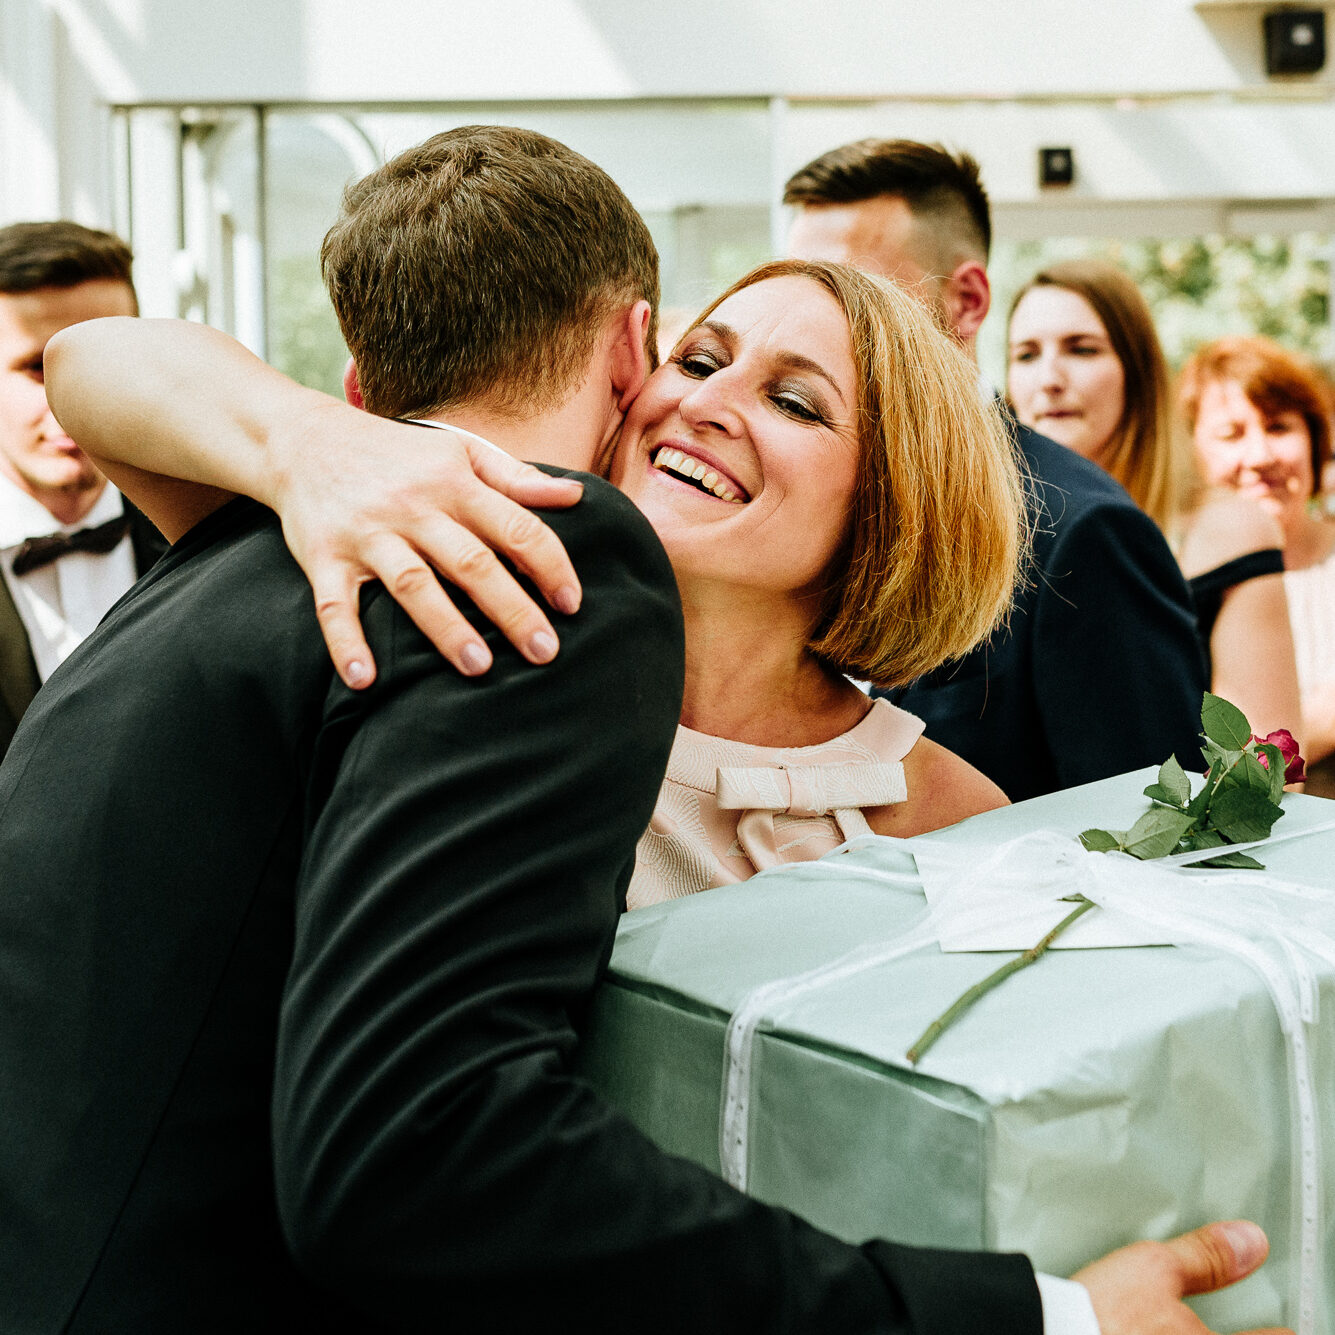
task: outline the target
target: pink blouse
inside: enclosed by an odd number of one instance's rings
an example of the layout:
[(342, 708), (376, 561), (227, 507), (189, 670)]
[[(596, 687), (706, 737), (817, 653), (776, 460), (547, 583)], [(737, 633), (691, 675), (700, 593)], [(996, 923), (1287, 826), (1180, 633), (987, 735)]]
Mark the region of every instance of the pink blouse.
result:
[(806, 747), (768, 748), (714, 737), (679, 727), (651, 825), (638, 843), (636, 866), (628, 892), (628, 907), (636, 908), (743, 880), (768, 867), (818, 858), (854, 836), (871, 832), (861, 809), (901, 802), (908, 797), (902, 762), (923, 731), (922, 720), (882, 700), (874, 700), (870, 711), (851, 730), (828, 742)]

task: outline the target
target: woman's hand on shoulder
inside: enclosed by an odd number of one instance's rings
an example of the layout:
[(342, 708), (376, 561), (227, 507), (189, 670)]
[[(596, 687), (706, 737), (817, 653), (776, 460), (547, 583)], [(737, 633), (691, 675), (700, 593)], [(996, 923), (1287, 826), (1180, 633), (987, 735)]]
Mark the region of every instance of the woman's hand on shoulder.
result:
[(925, 737), (919, 739), (903, 760), (908, 795), (904, 803), (874, 809), (865, 814), (874, 833), (908, 837), (951, 825), (974, 815), (1008, 805), (1009, 800), (1002, 790), (985, 775), (953, 752)]
[(1185, 577), (1192, 578), (1252, 552), (1284, 547), (1283, 533), (1277, 520), (1252, 499), (1227, 491), (1215, 490), (1206, 493), (1202, 501), (1185, 517), (1183, 534), (1179, 547), (1179, 561)]
[(275, 428), (273, 453), (282, 462), (273, 481), (273, 499), (289, 547), (311, 582), (322, 632), (340, 677), (354, 689), (372, 682), (376, 667), (360, 625), (358, 591), (363, 582), (378, 579), (445, 657), (467, 676), (488, 670), (492, 657), (480, 634), (456, 607), (436, 572), (463, 591), (531, 663), (547, 663), (558, 650), (553, 625), (499, 558), (511, 560), (561, 612), (571, 613), (579, 606), (581, 586), (558, 538), (525, 505), (566, 507), (583, 493), (578, 481), (554, 478), (468, 435), (393, 422), (328, 400)]

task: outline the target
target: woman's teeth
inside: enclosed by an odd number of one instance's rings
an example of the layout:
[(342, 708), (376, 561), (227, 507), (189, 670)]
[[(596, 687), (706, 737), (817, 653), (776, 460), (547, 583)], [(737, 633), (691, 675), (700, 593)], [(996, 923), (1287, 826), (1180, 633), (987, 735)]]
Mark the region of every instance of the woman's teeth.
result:
[(737, 495), (725, 480), (721, 479), (718, 473), (701, 461), (675, 448), (663, 447), (653, 457), (653, 466), (657, 469), (670, 472), (729, 503), (744, 504), (746, 499)]

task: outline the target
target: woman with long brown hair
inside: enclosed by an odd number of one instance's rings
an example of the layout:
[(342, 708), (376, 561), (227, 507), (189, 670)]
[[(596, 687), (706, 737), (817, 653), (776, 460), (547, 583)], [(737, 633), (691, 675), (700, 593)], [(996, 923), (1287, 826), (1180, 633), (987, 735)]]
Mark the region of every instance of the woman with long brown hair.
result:
[(1194, 473), (1187, 448), (1175, 429), (1168, 370), (1147, 303), (1132, 280), (1113, 264), (1094, 258), (1051, 264), (1020, 290), (1012, 306), (1009, 325), (1008, 396), (1020, 421), (1101, 465), (1163, 529), (1191, 586), (1203, 644), (1211, 661), (1211, 689), (1238, 704), (1261, 734), (1283, 727), (1301, 733), (1298, 685), (1282, 573), (1281, 534), (1274, 520), (1248, 499), (1207, 491)]

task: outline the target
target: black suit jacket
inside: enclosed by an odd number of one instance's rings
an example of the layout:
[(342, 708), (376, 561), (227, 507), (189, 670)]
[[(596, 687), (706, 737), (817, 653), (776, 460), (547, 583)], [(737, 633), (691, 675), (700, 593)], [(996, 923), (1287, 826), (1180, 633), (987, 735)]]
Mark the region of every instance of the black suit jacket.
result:
[[(0, 759), (2, 759), (20, 720), (41, 684), (25, 627), (11, 596), (7, 582), (0, 577)], [(131, 520), (131, 534), (137, 575), (142, 576), (167, 547), (164, 539), (147, 518), (127, 501), (124, 508)]]
[(1164, 761), (1173, 752), (1186, 768), (1200, 770), (1199, 719), (1207, 675), (1186, 583), (1159, 529), (1099, 467), (1051, 440), (1015, 423), (1019, 446), (1032, 478), (1035, 519), (1034, 565), (1006, 628), (962, 660), (949, 664), (886, 696), (926, 721), (926, 735), (977, 766), (1016, 801)]
[(584, 611), (559, 623), (563, 649), (551, 666), (529, 667), (482, 621), (497, 663), (480, 679), (459, 678), (378, 587), (362, 610), (381, 675), (368, 693), (347, 692), (328, 665), (307, 587), (268, 512), (238, 501), (201, 524), (143, 580), (38, 695), (0, 772), (0, 1328), (34, 1332), (480, 1331), (795, 1332), (1038, 1331), (1038, 1292), (1024, 1260), (844, 1245), (656, 1150), (571, 1074), (576, 1031), (609, 950), (638, 839), (654, 803), (679, 712), (683, 655), (680, 611), (667, 558), (640, 515), (607, 485), (589, 479), (579, 506), (549, 515), (586, 587)]

